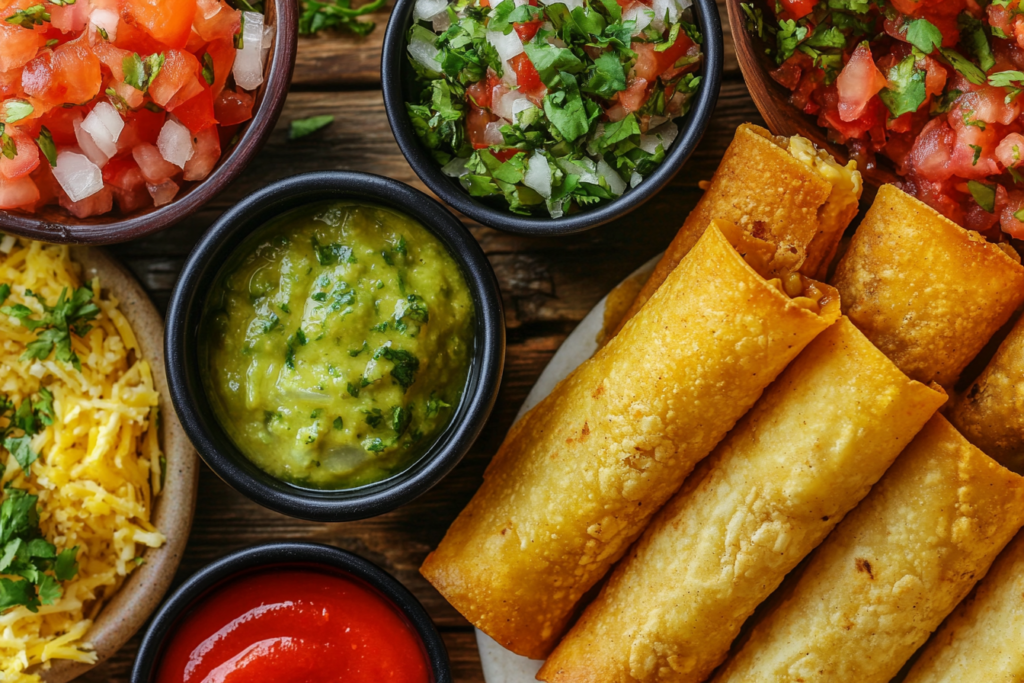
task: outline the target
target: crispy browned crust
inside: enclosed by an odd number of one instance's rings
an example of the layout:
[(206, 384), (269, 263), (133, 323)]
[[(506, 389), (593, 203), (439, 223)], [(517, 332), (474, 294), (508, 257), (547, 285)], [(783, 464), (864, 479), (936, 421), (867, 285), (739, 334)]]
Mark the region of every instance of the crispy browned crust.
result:
[(968, 363), (1024, 300), (1024, 268), (999, 247), (986, 241), (980, 234), (963, 229), (923, 203), (888, 184), (880, 188), (875, 201), (858, 228), (847, 251), (836, 270), (833, 282), (840, 291), (843, 311), (871, 341), (913, 379), (952, 386)]
[(511, 651), (538, 659), (549, 654), (581, 596), (599, 580), (639, 534), (655, 511), (677, 490), (694, 465), (708, 453), (799, 351), (838, 316), (833, 304), (820, 315), (801, 308), (750, 268), (717, 227), (709, 229), (645, 308), (612, 341), (560, 383), (554, 391), (514, 426), (486, 471), (482, 487), (452, 525), (439, 547), (425, 561), (420, 572), (471, 622)]
[(715, 683), (794, 683), (798, 681), (827, 681), (831, 683), (888, 683), (986, 572), (995, 558), (1024, 522), (1024, 479), (1006, 469), (967, 442), (942, 416), (935, 415), (861, 504), (847, 516), (820, 547), (785, 596), (754, 629), (748, 641), (715, 678)]
[(618, 329), (642, 307), (695, 244), (712, 219), (732, 221), (748, 232), (775, 245), (778, 251), (774, 265), (781, 271), (799, 270), (810, 277), (824, 279), (825, 271), (838, 246), (842, 233), (856, 213), (856, 208), (833, 226), (821, 226), (819, 218), (832, 190), (832, 184), (771, 140), (770, 131), (751, 124), (741, 124), (737, 131), (707, 189), (670, 244), (655, 270), (628, 310)]
[(945, 394), (907, 378), (845, 318), (817, 337), (785, 371), (655, 518), (591, 605), (550, 656), (537, 677), (550, 683), (644, 682), (701, 683), (725, 658), (743, 623), (808, 553), (812, 551), (870, 489), (945, 400)]

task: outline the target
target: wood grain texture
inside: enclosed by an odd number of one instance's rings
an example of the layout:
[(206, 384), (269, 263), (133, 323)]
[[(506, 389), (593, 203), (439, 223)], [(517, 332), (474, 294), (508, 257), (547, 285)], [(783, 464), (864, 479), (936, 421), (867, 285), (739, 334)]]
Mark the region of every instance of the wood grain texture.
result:
[[(631, 215), (591, 231), (561, 238), (534, 238), (506, 234), (466, 221), (491, 261), (502, 287), (508, 331), (506, 364), (497, 406), (476, 445), (458, 467), (430, 493), (390, 514), (355, 523), (319, 524), (295, 520), (261, 508), (228, 487), (203, 465), (195, 521), (175, 586), (208, 562), (247, 545), (273, 540), (304, 540), (327, 543), (358, 553), (390, 571), (421, 600), (445, 636), (457, 683), (483, 683), (473, 630), (418, 574), (419, 565), (481, 483), (483, 470), (503, 438), (525, 396), (562, 341), (601, 297), (642, 263), (663, 250), (701, 194), (696, 183), (711, 176), (739, 123), (762, 121), (735, 69), (723, 85), (715, 116), (694, 156), (668, 187)], [(224, 193), (180, 225), (165, 232), (111, 248), (139, 278), (163, 311), (179, 270), (195, 242), (228, 206), (274, 180), (304, 172), (334, 169), (356, 170), (384, 175), (425, 190), (403, 158), (391, 134), (374, 77), (383, 26), (365, 39), (337, 36), (301, 39), (295, 84), (276, 129), (255, 161)], [(78, 680), (84, 683), (126, 683), (138, 643), (138, 636), (110, 661)], [(316, 135), (289, 143), (285, 137), (289, 121), (317, 114), (334, 114), (336, 122)], [(736, 65), (730, 41), (726, 40), (726, 64)]]

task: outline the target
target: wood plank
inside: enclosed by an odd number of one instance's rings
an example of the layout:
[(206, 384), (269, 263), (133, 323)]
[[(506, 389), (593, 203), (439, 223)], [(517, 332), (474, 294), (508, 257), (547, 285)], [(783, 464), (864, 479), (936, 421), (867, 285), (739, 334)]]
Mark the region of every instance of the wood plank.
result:
[[(226, 486), (205, 466), (201, 469), (199, 497), (193, 530), (175, 586), (204, 565), (230, 551), (256, 543), (275, 540), (304, 540), (326, 543), (354, 551), (390, 571), (419, 598), (445, 635), (457, 682), (481, 683), (483, 678), (470, 626), (418, 575), (418, 567), (480, 484), (484, 468), (503, 438), (525, 396), (566, 335), (610, 288), (665, 246), (685, 215), (699, 199), (698, 181), (710, 178), (738, 123), (760, 120), (741, 80), (728, 79), (711, 126), (687, 165), (663, 191), (639, 210), (608, 225), (578, 235), (549, 239), (515, 236), (467, 222), (495, 269), (503, 294), (509, 340), (503, 381), (496, 407), (479, 441), (458, 467), (432, 491), (395, 512), (369, 520), (340, 524), (316, 524), (295, 520), (261, 508)], [(342, 169), (378, 173), (425, 189), (405, 161), (390, 132), (379, 91), (291, 93), (280, 123), (250, 168), (208, 207), (179, 226), (148, 238), (111, 248), (134, 271), (163, 310), (186, 255), (200, 236), (226, 208), (274, 180), (308, 171)], [(86, 683), (126, 683), (138, 643), (137, 637), (110, 661), (81, 679)], [(336, 122), (321, 133), (293, 143), (286, 140), (286, 124), (292, 119), (323, 113), (336, 114)]]
[[(389, 11), (367, 15), (367, 19), (375, 21), (378, 27), (368, 36), (364, 37), (341, 31), (326, 31), (314, 36), (300, 37), (292, 86), (300, 88), (333, 86), (338, 87), (375, 87), (380, 83), (379, 67), (384, 31), (393, 3), (389, 3)], [(727, 76), (739, 75), (739, 68), (726, 12), (725, 0), (717, 0), (720, 15), (723, 25), (725, 62), (724, 71)]]

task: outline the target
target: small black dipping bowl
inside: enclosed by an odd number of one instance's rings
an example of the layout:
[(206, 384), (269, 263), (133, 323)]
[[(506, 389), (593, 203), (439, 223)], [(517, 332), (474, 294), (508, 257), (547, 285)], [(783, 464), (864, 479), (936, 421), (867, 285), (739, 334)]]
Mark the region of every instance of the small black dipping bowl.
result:
[(233, 553), (204, 567), (184, 582), (159, 609), (147, 627), (131, 673), (131, 683), (155, 683), (162, 654), (182, 619), (190, 608), (219, 585), (241, 574), (265, 569), (288, 568), (305, 568), (353, 577), (372, 587), (401, 612), (418, 634), (424, 647), (424, 655), (431, 669), (433, 683), (452, 683), (448, 654), (441, 637), (422, 605), (405, 587), (383, 569), (356, 555), (330, 546), (308, 543), (286, 543), (256, 545)]
[[(379, 176), (347, 172), (322, 172), (300, 175), (274, 183), (248, 197), (226, 212), (205, 234), (189, 256), (174, 289), (166, 317), (165, 350), (167, 373), (172, 401), (180, 421), (200, 456), (221, 479), (255, 502), (286, 515), (319, 522), (350, 521), (382, 514), (409, 502), (438, 483), (462, 459), (480, 433), (494, 405), (501, 379), (505, 347), (505, 328), (499, 288), (491, 266), (474, 237), (448, 210), (426, 195), (402, 183)], [(201, 378), (197, 352), (198, 332), (207, 293), (211, 290), (219, 272), (240, 243), (268, 221), (288, 211), (315, 202), (346, 199), (370, 203), (397, 210), (417, 220), (444, 243), (462, 270), (475, 305), (475, 347), (464, 394), (447, 428), (415, 463), (405, 470), (379, 482), (352, 489), (320, 490), (301, 488), (270, 476), (245, 457), (222, 429), (212, 411)]]
[(406, 159), (423, 182), (438, 196), (460, 212), (486, 226), (514, 233), (544, 236), (562, 235), (591, 229), (625, 215), (642, 205), (672, 180), (695, 150), (711, 120), (720, 91), (723, 67), (723, 36), (716, 0), (693, 0), (695, 13), (702, 36), (704, 59), (699, 72), (702, 81), (690, 111), (679, 122), (680, 132), (662, 163), (635, 188), (628, 188), (620, 197), (557, 219), (546, 216), (522, 216), (509, 211), (502, 198), (477, 198), (470, 196), (457, 179), (446, 176), (419, 139), (406, 112), (406, 104), (418, 90), (407, 52), (407, 35), (411, 25), (415, 0), (397, 0), (386, 29), (382, 53), (381, 77), (386, 112), (395, 138)]

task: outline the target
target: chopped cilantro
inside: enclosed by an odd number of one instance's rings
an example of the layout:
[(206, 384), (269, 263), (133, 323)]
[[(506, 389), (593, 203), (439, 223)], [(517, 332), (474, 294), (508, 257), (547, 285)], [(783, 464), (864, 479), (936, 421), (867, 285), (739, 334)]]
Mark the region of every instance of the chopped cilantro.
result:
[(909, 55), (890, 69), (887, 77), (888, 85), (879, 94), (880, 98), (893, 116), (897, 117), (906, 113), (915, 112), (924, 102), (927, 96), (925, 81), (925, 72), (915, 66), (916, 59), (914, 55)]
[(11, 99), (4, 102), (4, 121), (7, 123), (14, 123), (24, 119), (31, 115), (34, 111), (34, 107), (28, 102), (24, 100), (15, 99)]
[(983, 85), (986, 81), (986, 77), (985, 73), (969, 60), (952, 49), (944, 48), (939, 47), (940, 54), (948, 61), (951, 66), (973, 84), (978, 85)]
[(374, 360), (382, 358), (392, 362), (394, 366), (390, 374), (393, 379), (406, 390), (415, 382), (415, 374), (419, 368), (419, 359), (409, 351), (393, 349), (389, 344), (378, 348), (373, 355)]
[(942, 47), (942, 33), (934, 24), (923, 18), (915, 18), (907, 20), (904, 24), (905, 34), (907, 39), (912, 45), (925, 54), (930, 54), (937, 48)]
[(143, 59), (138, 53), (133, 53), (121, 59), (125, 83), (142, 92), (147, 92), (150, 86), (162, 69), (165, 62), (165, 53), (155, 53)]
[(974, 152), (972, 162), (972, 166), (976, 166), (982, 152), (982, 147), (977, 145), (970, 144), (968, 145)]
[(969, 180), (967, 184), (970, 192), (977, 204), (988, 213), (994, 213), (995, 204), (996, 186), (984, 183), (974, 180)]
[[(961, 43), (968, 48), (969, 52), (978, 62), (982, 71), (986, 72), (995, 65), (994, 55), (982, 22), (966, 12), (962, 12), (958, 18), (958, 26), (960, 30)], [(941, 35), (939, 45), (941, 45)]]
[(37, 4), (24, 9), (17, 9), (14, 14), (5, 18), (6, 23), (23, 27), (21, 28), (31, 29), (35, 26), (40, 26), (52, 19), (43, 4)]
[(25, 292), (38, 300), (43, 308), (43, 316), (38, 319), (32, 317), (33, 311), (25, 305), (17, 304), (0, 308), (0, 312), (18, 320), (29, 330), (36, 333), (37, 339), (27, 344), (26, 351), (21, 355), (22, 360), (34, 359), (45, 360), (56, 348), (56, 360), (67, 362), (81, 372), (80, 360), (71, 347), (71, 332), (80, 337), (87, 334), (93, 328), (87, 324), (99, 314), (100, 308), (92, 301), (93, 292), (87, 285), (77, 289), (67, 299), (67, 288), (63, 289), (54, 307), (48, 306), (42, 297)]
[(13, 138), (5, 132), (6, 125), (0, 121), (0, 154), (9, 159), (13, 160), (17, 155), (17, 147)]
[(984, 131), (986, 127), (986, 123), (984, 121), (973, 118), (975, 112), (972, 110), (965, 110), (961, 112), (964, 125), (977, 127)]
[(215, 78), (214, 64), (213, 59), (209, 52), (205, 52), (202, 58), (202, 68), (201, 73), (206, 83), (211, 86), (214, 84)]

